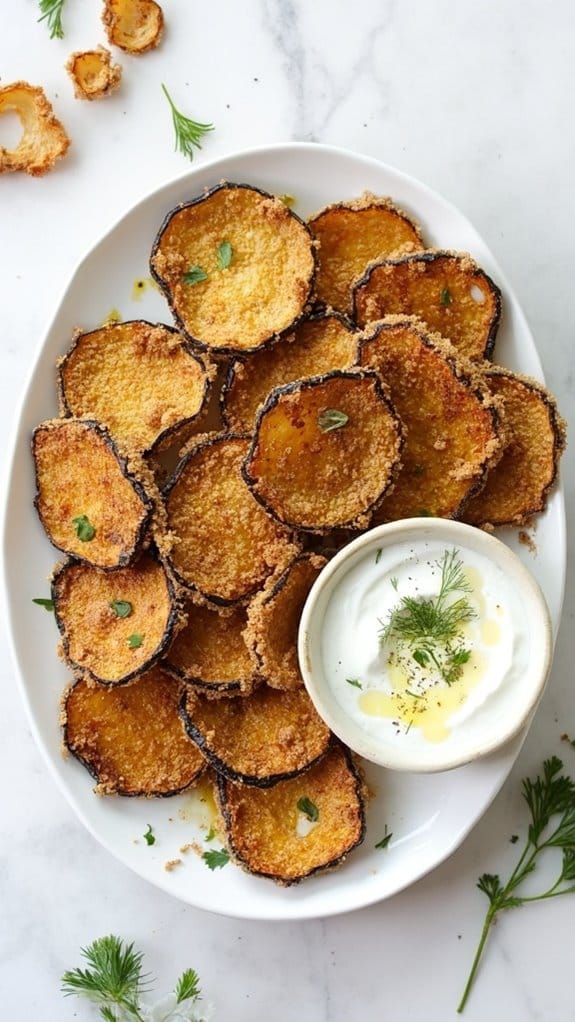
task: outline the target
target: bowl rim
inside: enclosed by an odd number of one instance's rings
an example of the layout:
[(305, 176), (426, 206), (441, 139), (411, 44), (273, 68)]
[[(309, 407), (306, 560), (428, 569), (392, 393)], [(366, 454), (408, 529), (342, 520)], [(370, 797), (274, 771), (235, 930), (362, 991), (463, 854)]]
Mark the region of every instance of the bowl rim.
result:
[[(538, 583), (520, 559), (507, 545), (490, 533), (459, 521), (429, 517), (416, 517), (383, 524), (366, 531), (337, 552), (322, 570), (312, 586), (303, 608), (298, 633), (298, 658), (305, 687), (318, 713), (338, 738), (359, 755), (384, 768), (419, 773), (432, 773), (456, 768), (488, 755), (507, 743), (530, 724), (543, 693), (551, 670), (553, 651), (553, 629), (546, 601)], [(335, 589), (354, 565), (369, 553), (408, 540), (415, 543), (440, 541), (480, 553), (512, 578), (514, 585), (521, 587), (523, 607), (528, 617), (528, 629), (538, 656), (529, 662), (528, 677), (530, 683), (525, 689), (521, 703), (521, 713), (508, 719), (495, 735), (472, 739), (466, 752), (450, 750), (439, 743), (429, 744), (425, 751), (392, 745), (369, 734), (350, 718), (336, 698), (312, 649), (317, 642), (325, 610)]]

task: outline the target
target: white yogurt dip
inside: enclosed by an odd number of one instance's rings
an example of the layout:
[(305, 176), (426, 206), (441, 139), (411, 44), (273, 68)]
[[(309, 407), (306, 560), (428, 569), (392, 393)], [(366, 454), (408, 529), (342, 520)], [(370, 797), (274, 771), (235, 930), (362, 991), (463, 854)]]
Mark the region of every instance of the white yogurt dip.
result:
[(534, 580), (515, 554), (493, 537), (461, 523), (437, 519), (414, 519), (375, 528), (340, 551), (319, 576), (303, 611), (299, 641), (300, 663), (305, 683), (318, 711), (343, 741), (368, 758), (400, 769), (431, 770), (448, 768), (490, 751), (517, 732), (526, 722), (542, 692), (551, 661), (551, 632), (545, 602)]

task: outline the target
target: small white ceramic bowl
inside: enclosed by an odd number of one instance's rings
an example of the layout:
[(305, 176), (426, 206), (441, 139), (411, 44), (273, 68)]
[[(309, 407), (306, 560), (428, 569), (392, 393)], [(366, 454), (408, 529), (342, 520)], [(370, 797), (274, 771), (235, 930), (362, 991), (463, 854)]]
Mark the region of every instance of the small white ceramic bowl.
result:
[[(346, 546), (323, 569), (311, 590), (302, 613), (298, 643), (300, 667), (306, 688), (319, 714), (342, 741), (361, 756), (389, 769), (419, 772), (444, 771), (486, 755), (509, 740), (527, 725), (542, 695), (552, 662), (553, 639), (548, 609), (539, 586), (517, 556), (494, 536), (462, 523), (436, 518), (413, 518), (375, 527)], [(438, 563), (444, 552), (453, 550), (480, 581), (474, 608), (484, 607), (485, 623), (478, 612), (473, 634), (478, 637), (467, 672), (470, 691), (465, 691), (466, 680), (443, 688), (446, 698), (441, 704), (442, 682), (434, 690), (434, 714), (444, 714), (440, 730), (421, 723), (432, 701), (429, 691), (418, 704), (411, 695), (402, 704), (402, 719), (390, 711), (387, 695), (395, 695), (386, 657), (381, 650), (378, 635), (387, 618), (376, 613), (380, 601), (397, 607), (412, 581), (413, 569), (428, 574), (421, 595), (430, 595), (430, 571), (440, 576)], [(385, 714), (364, 712), (366, 694), (386, 707)], [(397, 558), (404, 565), (401, 586), (394, 577)], [(494, 649), (482, 647), (480, 636)], [(446, 696), (453, 702), (448, 714)], [(499, 623), (486, 617), (499, 615)], [(453, 709), (456, 691), (458, 705)]]

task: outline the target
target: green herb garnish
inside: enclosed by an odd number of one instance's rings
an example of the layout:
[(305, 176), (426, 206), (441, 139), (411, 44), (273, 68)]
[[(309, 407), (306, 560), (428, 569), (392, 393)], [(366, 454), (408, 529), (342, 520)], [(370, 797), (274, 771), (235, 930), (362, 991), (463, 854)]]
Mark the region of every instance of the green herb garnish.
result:
[(217, 868), (223, 868), (229, 861), (230, 857), (228, 851), (223, 848), (219, 850), (210, 850), (203, 853), (202, 858), (211, 871), (215, 870)]
[(382, 548), (378, 548), (376, 554), (375, 560), (375, 564), (378, 564), (381, 558), (383, 552)]
[(348, 415), (342, 411), (335, 409), (325, 409), (318, 417), (318, 425), (321, 432), (326, 433), (339, 429), (345, 426), (349, 420)]
[(345, 680), (349, 685), (362, 689), (362, 685), (358, 678), (346, 678)]
[(232, 262), (233, 250), (231, 244), (227, 241), (222, 241), (218, 247), (217, 254), (219, 269), (223, 270), (228, 268)]
[(215, 827), (211, 826), (205, 838), (204, 837), (205, 842), (209, 842), (213, 840), (216, 834)]
[(54, 612), (54, 603), (52, 599), (46, 598), (33, 598), (32, 601), (33, 603), (43, 607), (50, 612)]
[(393, 833), (388, 831), (387, 825), (386, 824), (385, 829), (384, 837), (380, 841), (376, 843), (374, 847), (377, 849), (383, 849), (387, 848), (392, 837)]
[(304, 796), (298, 800), (297, 805), (298, 810), (304, 814), (310, 822), (317, 822), (319, 819), (319, 811), (316, 805), (308, 798)]
[(446, 306), (451, 304), (452, 298), (451, 294), (448, 288), (443, 288), (440, 295), (440, 302), (442, 306)]
[(126, 618), (130, 616), (133, 609), (132, 605), (129, 601), (121, 600), (113, 600), (108, 604), (118, 618)]
[(141, 647), (143, 643), (144, 635), (137, 633), (132, 633), (128, 638), (128, 645), (130, 649), (135, 649)]
[(170, 105), (175, 135), (175, 149), (193, 161), (194, 148), (201, 149), (201, 141), (206, 134), (214, 130), (214, 125), (197, 122), (184, 116), (176, 107), (163, 82), (161, 87)]
[[(530, 812), (531, 820), (528, 826), (526, 842), (521, 855), (507, 883), (503, 885), (498, 875), (484, 874), (478, 879), (477, 887), (488, 897), (489, 904), (479, 942), (462, 998), (457, 1010), (460, 1014), (466, 1005), (477, 971), (491, 926), (499, 912), (509, 909), (575, 892), (575, 783), (571, 778), (562, 774), (563, 762), (554, 756), (544, 761), (541, 774), (533, 780), (524, 779), (522, 783), (522, 793)], [(538, 857), (543, 850), (552, 848), (560, 850), (562, 854), (560, 872), (556, 881), (540, 895), (522, 895), (517, 893), (520, 886), (535, 870)]]
[(189, 285), (193, 285), (206, 280), (208, 278), (208, 274), (203, 269), (203, 268), (197, 265), (192, 265), (188, 271), (183, 274), (183, 282)]
[(463, 564), (455, 550), (444, 552), (443, 558), (435, 564), (441, 569), (441, 581), (439, 593), (436, 597), (421, 599), (409, 596), (402, 597), (399, 606), (392, 611), (379, 636), (381, 647), (392, 640), (407, 644), (414, 659), (423, 669), (433, 665), (443, 680), (450, 685), (460, 677), (463, 665), (468, 662), (471, 652), (462, 645), (461, 626), (475, 618), (476, 614), (466, 595), (453, 599), (458, 593), (469, 594), (472, 590), (465, 577)]
[(95, 529), (86, 515), (81, 515), (72, 520), (78, 538), (83, 542), (89, 542), (95, 537)]
[(66, 0), (39, 0), (39, 5), (41, 16), (37, 21), (41, 22), (47, 19), (47, 22), (50, 33), (50, 38), (54, 38), (63, 39), (64, 33), (61, 17), (63, 8)]
[(289, 208), (294, 205), (296, 201), (295, 197), (289, 194), (283, 194), (277, 197)]
[(150, 824), (148, 824), (147, 829), (143, 836), (148, 846), (155, 844), (156, 839)]
[[(62, 992), (67, 996), (71, 995), (84, 997), (99, 1008), (101, 1017), (108, 1022), (117, 1022), (121, 1019), (131, 1019), (141, 1022), (150, 1017), (149, 1009), (140, 1004), (142, 994), (150, 991), (149, 974), (142, 972), (143, 954), (135, 951), (132, 943), (125, 945), (120, 938), (112, 935), (95, 940), (89, 947), (80, 950), (89, 967), (79, 968), (65, 972), (62, 978)], [(197, 1002), (201, 995), (198, 974), (192, 969), (186, 969), (179, 978), (174, 991), (177, 1005), (187, 1001)]]

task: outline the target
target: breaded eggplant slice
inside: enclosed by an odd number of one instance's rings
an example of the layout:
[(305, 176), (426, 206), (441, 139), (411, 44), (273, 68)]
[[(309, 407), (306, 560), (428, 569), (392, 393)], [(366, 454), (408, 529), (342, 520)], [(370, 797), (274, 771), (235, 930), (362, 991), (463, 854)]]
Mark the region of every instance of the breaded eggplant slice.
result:
[(406, 428), (406, 440), (402, 455), (402, 467), (392, 491), (373, 514), (372, 525), (425, 514), (445, 518), (457, 516), (468, 496), (483, 484), (488, 470), (500, 454), (499, 419), (496, 404), (491, 397), (477, 368), (467, 360), (463, 360), (452, 346), (436, 334), (432, 336), (416, 318), (392, 317), (375, 325), (359, 343), (358, 363), (377, 370), (387, 383), (393, 404)]
[(108, 430), (95, 420), (69, 419), (46, 420), (34, 430), (32, 446), (35, 465), (37, 493), (34, 502), (44, 528), (54, 546), (73, 557), (102, 568), (118, 568), (135, 559), (144, 541), (153, 510), (153, 501), (149, 494), (145, 466), (135, 457), (128, 459), (122, 455)]
[(159, 45), (163, 34), (164, 20), (162, 8), (153, 0), (104, 0), (102, 19), (108, 40), (111, 44), (133, 55), (140, 55)]
[(242, 695), (250, 695), (259, 679), (243, 635), (247, 622), (247, 610), (242, 607), (225, 610), (190, 602), (186, 604), (187, 624), (176, 636), (162, 662), (162, 667), (169, 673), (209, 697)]
[(297, 637), (301, 613), (309, 592), (319, 573), (327, 563), (326, 558), (311, 553), (299, 555), (278, 580), (271, 579), (262, 592), (257, 594), (251, 602), (248, 611), (248, 626), (245, 633), (245, 638), (260, 673), (269, 686), (276, 689), (289, 690), (300, 688), (303, 684), (298, 662), (297, 649)]
[(252, 432), (258, 409), (273, 388), (293, 381), (322, 374), (337, 369), (347, 369), (355, 363), (357, 336), (348, 321), (338, 314), (315, 316), (301, 322), (293, 333), (271, 349), (262, 350), (246, 360), (238, 358), (231, 363), (222, 395), (222, 411), (227, 427), (234, 431)]
[(541, 384), (534, 380), (495, 365), (485, 371), (485, 379), (491, 392), (504, 400), (505, 418), (509, 439), (499, 463), (489, 472), (485, 486), (467, 505), (462, 517), (468, 523), (479, 526), (516, 525), (522, 524), (534, 514), (545, 510), (549, 493), (557, 477), (559, 459), (565, 447), (565, 424), (558, 412), (555, 400)]
[(260, 686), (249, 698), (219, 699), (208, 699), (188, 690), (182, 694), (180, 709), (188, 735), (198, 746), (214, 768), (232, 780), (243, 784), (266, 787), (299, 774), (325, 755), (331, 743), (331, 733), (317, 713), (305, 689), (289, 692), (273, 690), (266, 686)]
[(143, 321), (130, 321), (109, 324), (99, 329), (77, 335), (71, 347), (58, 366), (61, 414), (82, 417), (92, 417), (104, 423), (117, 440), (144, 453), (167, 443), (184, 427), (195, 421), (206, 404), (209, 379), (203, 363), (186, 349), (182, 335), (170, 327), (160, 324), (156, 325)]
[(435, 250), (383, 261), (368, 268), (364, 276), (354, 286), (354, 313), (357, 323), (363, 327), (386, 316), (398, 314), (419, 316), (431, 331), (436, 331), (449, 340), (461, 354), (473, 360), (491, 358), (501, 314), (501, 292), (494, 282), (473, 260), (469, 254)]
[(307, 222), (320, 244), (316, 288), (317, 299), (324, 305), (349, 315), (353, 313), (352, 284), (363, 275), (371, 262), (379, 261), (399, 252), (418, 251), (424, 248), (419, 225), (389, 199), (367, 192), (359, 198), (348, 202), (336, 203), (325, 208)]
[[(296, 778), (282, 782), (269, 789), (250, 788), (236, 784), (222, 776), (218, 777), (217, 796), (231, 854), (238, 864), (250, 873), (272, 879), (284, 886), (295, 884), (312, 875), (341, 865), (349, 853), (363, 841), (365, 834), (365, 795), (363, 781), (348, 750), (337, 743), (319, 763)], [(310, 821), (309, 814), (318, 818)]]
[(166, 652), (181, 615), (173, 584), (161, 562), (146, 552), (133, 565), (110, 572), (80, 562), (68, 561), (57, 569), (52, 580), (52, 595), (57, 623), (62, 637), (62, 653), (71, 668), (104, 685), (125, 684), (150, 667)]
[(316, 261), (314, 242), (307, 226), (278, 198), (247, 185), (223, 183), (169, 213), (160, 229), (152, 250), (151, 271), (167, 298), (176, 321), (197, 348), (221, 355), (253, 352), (295, 326), (306, 310), (313, 289)]
[(194, 784), (206, 766), (205, 759), (185, 734), (178, 711), (181, 687), (155, 666), (130, 685), (112, 688), (95, 685), (84, 678), (79, 680), (64, 693), (62, 718), (64, 746), (83, 764), (98, 783), (95, 790), (100, 794), (114, 794), (132, 796), (167, 796), (177, 794)]
[(73, 83), (75, 98), (91, 101), (110, 95), (120, 85), (122, 69), (119, 64), (113, 64), (111, 52), (100, 45), (96, 49), (72, 53), (66, 64), (66, 69)]
[(290, 384), (273, 390), (258, 414), (255, 434), (243, 468), (244, 476), (256, 499), (277, 519), (296, 528), (320, 532), (336, 527), (354, 526), (363, 527), (393, 481), (399, 465), (402, 443), (402, 426), (378, 375), (370, 370), (337, 371)]
[(290, 533), (267, 515), (253, 498), (242, 477), (241, 466), (249, 447), (249, 439), (230, 434), (221, 434), (203, 440), (193, 446), (183, 458), (166, 489), (166, 507), (169, 529), (176, 535), (170, 563), (182, 584), (216, 604), (226, 606), (245, 599), (263, 585), (269, 575), (284, 568), (299, 550)]
[(41, 87), (33, 86), (24, 81), (17, 81), (0, 87), (0, 117), (5, 114), (16, 114), (22, 125), (22, 135), (14, 148), (9, 149), (0, 145), (0, 174), (21, 171), (33, 176), (40, 176), (51, 170), (59, 159), (65, 156), (71, 143), (63, 125), (55, 116), (51, 105)]

